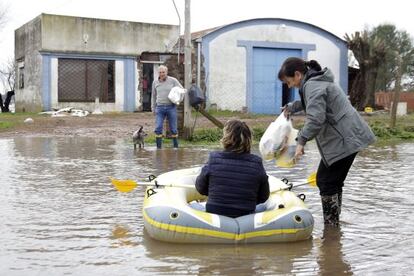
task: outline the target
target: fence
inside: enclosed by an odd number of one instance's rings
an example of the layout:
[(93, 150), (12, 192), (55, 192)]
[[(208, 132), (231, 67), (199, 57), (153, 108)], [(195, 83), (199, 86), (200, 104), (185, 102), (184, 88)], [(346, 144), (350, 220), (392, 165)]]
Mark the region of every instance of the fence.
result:
[[(391, 108), (391, 104), (393, 100), (394, 94), (393, 92), (378, 92), (376, 93), (375, 94), (375, 100), (376, 106), (380, 106), (386, 108), (384, 109), (389, 109)], [(399, 102), (407, 102), (407, 111), (409, 112), (413, 112), (414, 110), (414, 92), (401, 92), (399, 95)]]

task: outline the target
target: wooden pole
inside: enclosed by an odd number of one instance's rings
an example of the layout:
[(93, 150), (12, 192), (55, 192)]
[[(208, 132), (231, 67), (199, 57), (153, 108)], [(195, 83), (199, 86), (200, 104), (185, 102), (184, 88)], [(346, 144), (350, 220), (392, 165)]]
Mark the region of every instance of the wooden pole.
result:
[(402, 58), (399, 54), (397, 57), (397, 65), (396, 78), (394, 92), (392, 105), (390, 126), (391, 128), (395, 128), (396, 124), (396, 118), (397, 108), (399, 100), (399, 94), (401, 90), (401, 81), (403, 68), (402, 59)]
[[(188, 91), (190, 87), (192, 82), (191, 56), (192, 52), (191, 47), (191, 23), (190, 19), (191, 15), (190, 8), (190, 0), (185, 0), (185, 19), (184, 42), (184, 86)], [(184, 99), (184, 115), (183, 138), (188, 139), (192, 137), (191, 116), (191, 107), (189, 101), (188, 95), (186, 95)]]

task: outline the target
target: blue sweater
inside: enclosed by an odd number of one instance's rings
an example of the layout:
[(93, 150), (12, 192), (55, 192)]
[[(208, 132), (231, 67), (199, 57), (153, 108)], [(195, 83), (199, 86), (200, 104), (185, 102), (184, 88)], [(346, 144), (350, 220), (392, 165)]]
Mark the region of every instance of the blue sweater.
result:
[(257, 204), (265, 202), (269, 196), (269, 188), (268, 177), (263, 166), (261, 158), (255, 155), (246, 153), (242, 154), (223, 151), (225, 152), (214, 152), (210, 153), (209, 160), (202, 170), (196, 181), (196, 188), (200, 194), (208, 196), (206, 208), (207, 212), (214, 213), (231, 217), (237, 217), (253, 213)]

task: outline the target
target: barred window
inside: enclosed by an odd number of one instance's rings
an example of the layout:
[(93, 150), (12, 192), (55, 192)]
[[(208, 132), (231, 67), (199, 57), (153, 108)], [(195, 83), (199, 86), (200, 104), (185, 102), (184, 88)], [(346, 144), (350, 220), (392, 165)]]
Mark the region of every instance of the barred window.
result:
[(96, 97), (99, 97), (100, 102), (115, 102), (115, 72), (114, 61), (107, 60), (77, 59), (72, 59), (60, 58), (58, 61), (58, 102), (94, 102)]

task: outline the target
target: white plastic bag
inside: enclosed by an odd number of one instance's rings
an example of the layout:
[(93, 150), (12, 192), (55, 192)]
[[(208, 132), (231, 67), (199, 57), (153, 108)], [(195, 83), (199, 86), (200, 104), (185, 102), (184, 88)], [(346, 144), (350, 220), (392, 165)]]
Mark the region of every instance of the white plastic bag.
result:
[(169, 100), (173, 103), (177, 105), (182, 101), (183, 101), (185, 93), (186, 93), (186, 89), (181, 88), (177, 86), (171, 89), (168, 95)]
[(260, 142), (259, 147), (260, 152), (264, 160), (276, 160), (276, 165), (280, 167), (290, 167), (294, 166), (295, 162), (294, 158), (296, 146), (296, 142), (295, 140), (298, 134), (298, 130), (294, 129), (292, 125), (291, 120), (285, 117), (283, 113), (274, 121), (270, 124), (261, 138)]

